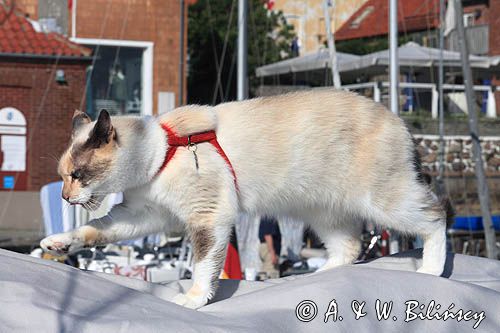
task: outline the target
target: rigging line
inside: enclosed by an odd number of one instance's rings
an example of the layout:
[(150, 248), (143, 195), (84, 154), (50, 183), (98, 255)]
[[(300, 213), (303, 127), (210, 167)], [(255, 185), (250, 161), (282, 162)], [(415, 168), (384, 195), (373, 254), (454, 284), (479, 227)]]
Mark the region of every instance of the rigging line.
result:
[(228, 100), (229, 97), (230, 87), (231, 84), (234, 71), (235, 63), (236, 65), (236, 58), (237, 52), (236, 48), (233, 52), (233, 53), (230, 70), (228, 78), (226, 85), (226, 92), (224, 100), (224, 102)]
[[(212, 18), (213, 18), (211, 9), (210, 0), (207, 0), (207, 9), (209, 16), (209, 22), (211, 38), (212, 49), (213, 51), (216, 68), (217, 73), (218, 72), (220, 67), (219, 62), (218, 56), (215, 43), (215, 37), (213, 29), (213, 25)], [(214, 89), (216, 93), (218, 89), (220, 94), (220, 98), (223, 99), (223, 93), (222, 88), (219, 84), (219, 86), (214, 88)]]
[[(270, 21), (269, 15), (272, 15), (272, 12), (266, 9), (266, 24), (264, 34), (264, 47), (263, 54), (261, 55), (257, 31), (257, 26), (255, 22), (256, 13), (251, 3), (249, 7), (250, 18), (252, 26), (253, 37), (255, 46), (255, 51), (257, 56), (257, 60), (258, 66), (262, 66), (266, 64), (267, 47), (267, 43), (268, 35), (267, 37), (269, 26), (269, 19)], [(263, 85), (264, 76), (260, 78), (261, 85)]]
[(255, 18), (254, 10), (252, 4), (250, 4), (249, 7), (250, 20), (251, 22), (254, 42), (254, 46), (256, 51), (258, 64), (260, 66), (264, 65), (260, 53), (259, 45), (258, 44), (258, 40), (257, 36), (258, 36), (256, 29)]
[[(38, 125), (39, 118), (43, 109), (48, 93), (51, 88), (51, 81), (54, 81), (55, 72), (59, 63), (62, 52), (60, 49), (56, 57), (55, 61), (50, 73), (46, 87), (43, 94), (38, 108), (35, 115), (34, 125), (32, 127), (33, 129), (28, 137), (27, 144), (27, 153), (30, 149), (31, 143), (34, 137), (34, 134)], [(5, 216), (7, 209), (10, 204), (14, 190), (10, 188), (5, 205), (0, 216), (0, 224), (1, 224)], [(18, 181), (19, 173), (16, 173), (14, 180), (14, 185)], [(80, 103), (80, 110), (82, 106), (83, 97)], [(111, 2), (112, 1), (108, 0), (108, 7)], [(86, 83), (84, 90), (85, 91), (87, 86)], [(101, 39), (103, 32), (102, 30)], [(12, 2), (15, 3), (15, 1)]]
[[(402, 18), (402, 22), (403, 32), (406, 40), (407, 38), (408, 40), (408, 32), (407, 30), (405, 16), (403, 6), (401, 5), (402, 6), (398, 6), (398, 12), (399, 10)], [(409, 70), (410, 76), (410, 80), (413, 80), (413, 77), (416, 77), (415, 72), (415, 68), (411, 63), (410, 61)], [(412, 99), (414, 95), (416, 100), (415, 106), (416, 105), (421, 105), (420, 100), (419, 94), (417, 93), (412, 94)], [(420, 6), (413, 14), (422, 8), (422, 6)], [(434, 83), (433, 80), (432, 83)]]
[(14, 10), (16, 6), (16, 0), (12, 0), (10, 1), (10, 5), (9, 7), (6, 0), (3, 0), (0, 4), (4, 9), (5, 11), (5, 17), (1, 20), (0, 21), (0, 26), (7, 22), (10, 17), (14, 12)]
[[(467, 187), (467, 176), (465, 170), (461, 170), (463, 171), (460, 171), (463, 185), (463, 189), (464, 189), (462, 193), (463, 195), (464, 203), (467, 216), (467, 222), (469, 235), (468, 235), (470, 240), (472, 240), (473, 239), (472, 228), (470, 221), (471, 216), (473, 216), (471, 213), (471, 208), (469, 202)], [(463, 163), (463, 160), (460, 154), (460, 162)]]
[[(90, 68), (90, 73), (89, 73), (87, 78), (86, 79), (86, 83), (84, 87), (82, 96), (80, 102), (79, 109), (82, 110), (83, 108), (83, 103), (84, 103), (88, 88), (91, 83), (92, 78), (94, 69), (95, 69), (95, 65), (100, 48), (101, 44), (98, 44), (95, 49), (93, 54), (92, 61)], [(102, 39), (107, 24), (110, 6), (111, 6), (112, 0), (108, 0), (107, 6), (106, 7), (105, 16), (103, 22), (101, 26), (101, 30), (99, 39)]]
[[(55, 74), (60, 58), (62, 54), (62, 50), (59, 50), (54, 63), (49, 74), (46, 86), (39, 105), (36, 111), (35, 116), (33, 123), (34, 123), (27, 139), (27, 148), (26, 155), (30, 150), (31, 144), (33, 140), (41, 113), (45, 104), (46, 99), (52, 83), (54, 82)], [(9, 206), (14, 192), (14, 188), (10, 188), (8, 192), (7, 199), (0, 215), (0, 224), (2, 223), (6, 213), (7, 209)], [(14, 178), (14, 184), (16, 184), (19, 176), (21, 172), (17, 172)]]
[[(425, 16), (426, 20), (426, 26), (427, 38), (429, 41), (431, 36), (430, 29), (430, 25), (431, 23), (429, 19), (429, 15), (427, 15)], [(433, 83), (435, 83), (435, 77), (434, 68), (433, 66), (431, 71), (430, 69), (430, 75), (432, 84)], [(426, 8), (428, 14), (429, 12), (429, 0), (428, 0), (425, 2), (425, 6)], [(437, 29), (435, 29), (435, 32), (434, 37), (436, 37)], [(435, 14), (435, 10), (431, 13)], [(437, 3), (439, 7), (439, 0)], [(432, 18), (435, 20), (435, 17)]]
[[(230, 28), (232, 24), (233, 17), (235, 5), (235, 0), (232, 0), (231, 9), (225, 36), (224, 41), (223, 48), (220, 61), (220, 66), (218, 70), (217, 71), (217, 79), (212, 101), (212, 104), (215, 104), (217, 96), (217, 91), (220, 84), (222, 90), (221, 75), (224, 65), (226, 52), (229, 39)], [(221, 98), (224, 99), (224, 96)], [(224, 95), (223, 90), (222, 93)]]
[[(262, 62), (264, 65), (267, 61), (267, 53), (268, 39), (270, 39), (268, 35), (270, 18), (268, 17), (266, 12), (266, 14), (266, 18), (267, 16), (266, 23), (266, 27), (264, 37), (264, 44), (263, 51)], [(272, 13), (269, 13), (269, 15), (272, 15)]]
[[(122, 21), (122, 25), (120, 33), (120, 39), (122, 39), (126, 28), (128, 23), (128, 19), (130, 4), (130, 0), (127, 0), (127, 6), (125, 15), (125, 19)], [(113, 63), (112, 70), (115, 70), (119, 56), (121, 48), (121, 46), (118, 46), (115, 55)], [(106, 91), (106, 99), (108, 99), (110, 94), (111, 80), (108, 79), (108, 83)]]

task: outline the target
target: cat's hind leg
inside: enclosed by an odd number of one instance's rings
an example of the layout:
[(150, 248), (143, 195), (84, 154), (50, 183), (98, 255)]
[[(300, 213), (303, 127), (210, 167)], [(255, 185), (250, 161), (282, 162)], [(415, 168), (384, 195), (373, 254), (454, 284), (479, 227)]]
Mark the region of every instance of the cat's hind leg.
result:
[(360, 237), (362, 228), (362, 221), (351, 216), (333, 214), (326, 214), (316, 219), (312, 225), (313, 229), (317, 232), (318, 236), (323, 240), (328, 256), (327, 262), (316, 272), (319, 272), (343, 265), (351, 264), (358, 258), (361, 247), (361, 241)]
[(423, 254), (423, 265), (416, 271), (439, 276), (443, 273), (446, 257), (446, 213), (443, 206), (436, 196), (434, 196), (424, 184), (415, 183), (402, 199), (394, 204), (392, 208), (383, 214), (384, 218), (377, 221), (380, 224), (407, 234), (418, 235), (422, 237), (424, 241)]

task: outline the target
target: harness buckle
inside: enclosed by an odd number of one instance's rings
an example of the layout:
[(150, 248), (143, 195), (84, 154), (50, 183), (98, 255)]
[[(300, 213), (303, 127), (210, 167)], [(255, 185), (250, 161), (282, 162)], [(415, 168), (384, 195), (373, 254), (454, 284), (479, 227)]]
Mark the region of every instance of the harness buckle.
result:
[(199, 166), (198, 157), (196, 153), (197, 149), (197, 144), (192, 142), (191, 141), (191, 135), (189, 135), (188, 138), (188, 143), (187, 147), (189, 151), (193, 152), (195, 163), (196, 168), (197, 172), (199, 170)]

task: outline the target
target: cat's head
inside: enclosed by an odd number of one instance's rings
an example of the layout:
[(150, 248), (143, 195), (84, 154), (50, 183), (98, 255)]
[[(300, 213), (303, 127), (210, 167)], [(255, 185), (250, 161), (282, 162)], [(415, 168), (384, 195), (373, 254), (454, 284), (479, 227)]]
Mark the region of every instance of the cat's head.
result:
[(105, 194), (113, 192), (111, 181), (118, 148), (117, 135), (109, 114), (105, 109), (101, 111), (97, 121), (93, 122), (85, 113), (77, 110), (74, 114), (72, 122), (73, 126), (70, 145), (63, 154), (59, 162), (58, 171), (64, 182), (62, 193), (63, 198), (72, 204), (81, 204), (92, 210), (98, 208)]

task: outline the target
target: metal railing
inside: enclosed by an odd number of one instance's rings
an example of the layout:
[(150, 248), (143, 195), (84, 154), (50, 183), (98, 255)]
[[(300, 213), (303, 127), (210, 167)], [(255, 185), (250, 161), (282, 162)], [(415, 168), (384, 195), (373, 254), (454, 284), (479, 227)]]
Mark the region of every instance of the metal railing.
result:
[[(430, 90), (432, 96), (431, 109), (431, 114), (433, 119), (437, 119), (438, 115), (438, 107), (439, 95), (437, 89), (437, 84), (429, 83), (416, 83), (400, 82), (400, 88), (409, 88), (419, 90)], [(500, 87), (494, 87), (487, 85), (474, 85), (474, 91), (479, 92), (487, 92), (486, 117), (491, 118), (497, 118), (496, 109), (496, 102), (494, 94), (494, 91), (500, 91)], [(381, 88), (385, 88), (389, 87), (389, 82), (368, 82), (362, 83), (341, 86), (343, 89), (350, 90), (373, 89), (373, 99), (377, 102), (381, 102)], [(444, 92), (464, 92), (465, 88), (464, 85), (444, 84), (443, 87)], [(467, 112), (467, 110), (463, 110), (462, 111)]]

